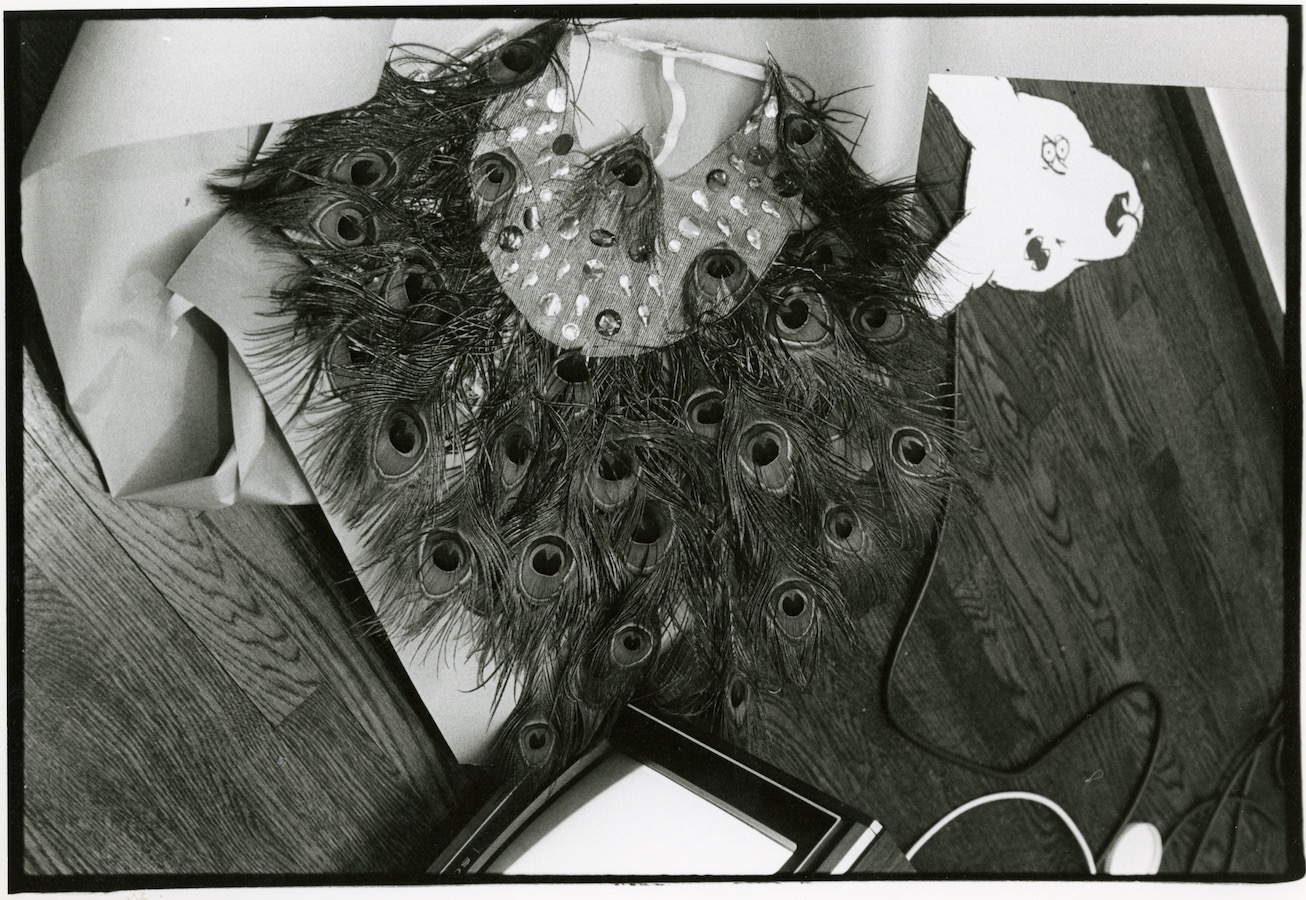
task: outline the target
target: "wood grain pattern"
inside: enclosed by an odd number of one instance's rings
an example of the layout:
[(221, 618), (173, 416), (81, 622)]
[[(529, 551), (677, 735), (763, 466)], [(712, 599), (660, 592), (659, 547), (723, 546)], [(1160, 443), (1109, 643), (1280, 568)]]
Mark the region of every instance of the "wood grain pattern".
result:
[[(1142, 678), (1161, 695), (1166, 723), (1153, 774), (1134, 817), (1168, 830), (1195, 804), (1220, 792), (1231, 755), (1256, 731), (1283, 688), (1283, 410), (1275, 374), (1267, 369), (1186, 149), (1174, 145), (1176, 133), (1164, 90), (1141, 87), (1022, 82), (1018, 87), (1074, 107), (1098, 146), (1134, 173), (1147, 207), (1146, 223), (1128, 256), (1090, 265), (1041, 296), (986, 287), (973, 292), (957, 312), (959, 415), (985, 456), (972, 508), (956, 510), (942, 541), (939, 564), (904, 647), (891, 690), (902, 725), (934, 745), (989, 766), (1010, 767), (1027, 761), (1120, 685)], [(1142, 697), (1130, 697), (1081, 725), (1041, 763), (1016, 778), (986, 776), (923, 753), (891, 729), (880, 702), (889, 637), (900, 624), (906, 599), (863, 619), (864, 653), (836, 655), (816, 684), (769, 699), (763, 712), (773, 739), (753, 752), (872, 813), (908, 843), (960, 802), (993, 790), (1024, 788), (1061, 801), (1097, 852), (1104, 849), (1140, 778), (1155, 717)], [(951, 825), (913, 861), (922, 872), (1083, 872), (1083, 860), (1055, 816), (1027, 804), (999, 804), (976, 811)], [(1275, 815), (1246, 814), (1247, 848), (1231, 855), (1227, 840), (1203, 849), (1204, 867), (1286, 865), (1282, 794)], [(931, 99), (921, 160), (925, 172), (963, 174), (967, 153), (946, 112)], [(925, 207), (926, 219), (953, 222), (959, 202), (956, 180)]]
[(332, 568), (286, 551), (308, 541), (302, 519), (284, 510), (253, 508), (205, 513), (116, 502), (102, 494), (88, 452), (74, 439), (43, 393), (29, 366), (24, 387), (25, 538), (24, 803), (25, 866), (33, 874), (100, 873), (422, 871), (455, 804), (463, 801), (462, 776), (428, 717), (405, 693), (397, 661), (386, 659), (365, 619), (331, 578)]

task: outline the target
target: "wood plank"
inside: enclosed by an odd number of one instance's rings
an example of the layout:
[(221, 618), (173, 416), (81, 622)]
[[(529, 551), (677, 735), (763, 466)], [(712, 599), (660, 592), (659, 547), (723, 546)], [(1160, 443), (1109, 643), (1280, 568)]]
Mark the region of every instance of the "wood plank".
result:
[[(36, 457), (62, 474), (96, 520), (105, 526), (145, 578), (153, 584), (273, 725), (295, 709), (322, 681), (319, 670), (304, 653), (295, 635), (277, 614), (278, 585), (266, 585), (241, 556), (219, 551), (208, 538), (200, 514), (193, 511), (116, 501), (102, 491), (89, 452), (69, 434), (67, 426), (42, 393), (29, 365), (24, 374), (24, 426), (26, 433), (37, 437)], [(45, 511), (29, 509), (29, 516), (40, 517)]]
[(310, 871), (331, 866), (331, 853), (296, 832), (294, 811), (324, 813), (329, 809), (316, 785), (303, 779), (269, 779), (276, 740), (267, 724), (150, 584), (123, 563), (113, 541), (52, 471), (30, 466), (25, 478), (28, 503), (47, 514), (27, 527), (24, 657), (24, 809), (50, 849), (45, 855), (57, 872), (159, 871)]
[(282, 598), (279, 610), (335, 695), (418, 794), (438, 797), (463, 790), (458, 764), (432, 718), (439, 710), (428, 711), (420, 701), (394, 651), (319, 510), (261, 509), (237, 508), (203, 516), (216, 552), (239, 554), (264, 583)]
[[(161, 520), (193, 516), (192, 534), (210, 560), (233, 553), (233, 545), (200, 514), (138, 507), (109, 527), (101, 519), (114, 511), (86, 481), (85, 458), (75, 488), (42, 450), (35, 435), (24, 432), (27, 587), (26, 592), (25, 748), (27, 863), (34, 873), (380, 871), (404, 868), (419, 872), (459, 792), (456, 766), (441, 741), (429, 742), (414, 714), (334, 609), (318, 610), (312, 623), (323, 627), (306, 645), (322, 652), (353, 647), (329, 668), (341, 683), (314, 687), (280, 721), (285, 733), (275, 729), (247, 691), (192, 630), (123, 546), (122, 531), (157, 512)], [(404, 753), (382, 751), (358, 722), (357, 704), (387, 741), (388, 750), (405, 743)], [(256, 534), (269, 557), (289, 551), (271, 530)], [(85, 452), (62, 432), (55, 444), (66, 451), (65, 461)], [(245, 574), (224, 586), (237, 595), (253, 570), (247, 558)], [(323, 606), (299, 584), (300, 604)], [(273, 578), (269, 592), (290, 588)], [(285, 655), (270, 657), (270, 667), (284, 664)]]
[[(329, 785), (338, 815), (306, 823), (322, 842), (339, 842), (341, 849), (336, 865), (342, 871), (425, 871), (438, 852), (450, 809), (455, 799), (448, 790), (417, 792), (350, 714), (344, 701), (327, 687), (319, 690), (275, 728), (286, 748), (276, 765), (287, 768), (302, 767), (320, 783)], [(332, 729), (322, 729), (322, 722), (333, 722)]]
[(246, 690), (271, 724), (280, 722), (321, 684), (327, 683), (346, 700), (346, 706), (416, 791), (438, 797), (460, 783), (456, 761), (407, 681), (407, 677), (376, 623), (356, 581), (352, 596), (341, 587), (350, 570), (327, 556), (344, 557), (327, 528), (310, 534), (304, 523), (311, 515), (280, 508), (246, 507), (199, 512), (114, 501), (102, 491), (89, 451), (72, 437), (62, 417), (50, 404), (28, 364), (24, 381), (24, 415), (29, 429), (39, 434), (53, 461), (96, 515)]

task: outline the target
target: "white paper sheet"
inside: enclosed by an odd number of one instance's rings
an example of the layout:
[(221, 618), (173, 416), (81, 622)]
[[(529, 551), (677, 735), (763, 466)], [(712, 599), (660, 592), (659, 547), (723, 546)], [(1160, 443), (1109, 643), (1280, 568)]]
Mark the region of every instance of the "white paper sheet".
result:
[(311, 503), (311, 495), (237, 358), (229, 357), (223, 335), (197, 313), (175, 315), (165, 283), (220, 214), (204, 185), (211, 173), (241, 160), (249, 151), (249, 125), (275, 118), (304, 116), (359, 102), (374, 93), (393, 23), (362, 20), (160, 20), (89, 22), (83, 27), (23, 163), (23, 250), (68, 394), (69, 412), (96, 452), (111, 493), (120, 498), (196, 507), (220, 507), (236, 502)]

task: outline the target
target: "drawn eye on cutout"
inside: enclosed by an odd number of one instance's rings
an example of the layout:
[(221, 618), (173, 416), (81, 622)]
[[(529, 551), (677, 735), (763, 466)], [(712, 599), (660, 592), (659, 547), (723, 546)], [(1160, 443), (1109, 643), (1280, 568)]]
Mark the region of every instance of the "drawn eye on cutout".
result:
[(1042, 139), (1041, 156), (1046, 167), (1059, 175), (1066, 175), (1066, 162), (1069, 151), (1069, 141), (1064, 137), (1059, 135), (1055, 136), (1044, 135)]

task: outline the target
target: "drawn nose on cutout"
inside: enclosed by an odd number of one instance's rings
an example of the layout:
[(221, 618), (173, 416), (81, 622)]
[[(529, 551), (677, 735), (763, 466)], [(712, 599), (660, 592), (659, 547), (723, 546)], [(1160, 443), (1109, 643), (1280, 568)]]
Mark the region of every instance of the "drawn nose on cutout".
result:
[(1044, 244), (1042, 236), (1034, 236), (1027, 242), (1025, 255), (1034, 270), (1040, 272), (1047, 268), (1050, 258), (1050, 254)]

